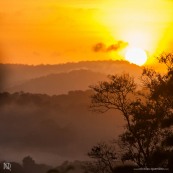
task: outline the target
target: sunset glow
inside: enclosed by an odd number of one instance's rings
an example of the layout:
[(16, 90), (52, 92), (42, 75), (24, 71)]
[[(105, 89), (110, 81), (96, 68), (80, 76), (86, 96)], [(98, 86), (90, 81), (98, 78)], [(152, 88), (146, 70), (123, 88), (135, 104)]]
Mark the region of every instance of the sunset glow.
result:
[(100, 42), (106, 45), (112, 45), (119, 41), (127, 42), (130, 47), (137, 47), (146, 50), (150, 57), (147, 62), (148, 63), (153, 64), (153, 55), (160, 52), (172, 50), (171, 46), (173, 38), (172, 30), (173, 28), (173, 1), (159, 0), (148, 0), (144, 1), (134, 0), (128, 0), (116, 1), (110, 0), (94, 1), (88, 0), (84, 1), (74, 0), (69, 1), (67, 0), (62, 1), (56, 0), (41, 0), (36, 1), (32, 0), (28, 1), (20, 0), (16, 1), (12, 0), (0, 1), (1, 10), (0, 19), (1, 28), (0, 43), (1, 47), (0, 52), (1, 57), (0, 62), (7, 63), (42, 64), (54, 64), (61, 63), (82, 61), (118, 59), (121, 57), (125, 58), (124, 49), (120, 49), (107, 52), (97, 53), (92, 51), (92, 46)]
[(173, 169), (173, 79), (173, 0), (0, 0), (0, 118), (0, 134), (1, 138), (0, 153), (0, 172), (23, 173), (102, 173), (134, 172), (139, 173), (143, 170), (147, 171), (155, 173), (163, 167), (164, 173), (171, 173)]

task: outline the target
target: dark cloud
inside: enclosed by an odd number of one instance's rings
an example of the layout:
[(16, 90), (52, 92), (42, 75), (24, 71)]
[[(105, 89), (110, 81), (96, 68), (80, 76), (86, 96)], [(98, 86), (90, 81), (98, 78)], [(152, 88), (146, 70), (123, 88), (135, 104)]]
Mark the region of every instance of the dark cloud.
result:
[(106, 48), (105, 44), (101, 43), (96, 43), (98, 44), (94, 45), (93, 50), (96, 52), (105, 51), (105, 47)]
[(129, 44), (127, 42), (121, 41), (117, 41), (116, 43), (108, 46), (107, 47), (104, 43), (100, 43), (102, 42), (96, 44), (96, 45), (93, 46), (93, 51), (96, 52), (103, 52), (118, 51), (120, 49), (124, 48)]

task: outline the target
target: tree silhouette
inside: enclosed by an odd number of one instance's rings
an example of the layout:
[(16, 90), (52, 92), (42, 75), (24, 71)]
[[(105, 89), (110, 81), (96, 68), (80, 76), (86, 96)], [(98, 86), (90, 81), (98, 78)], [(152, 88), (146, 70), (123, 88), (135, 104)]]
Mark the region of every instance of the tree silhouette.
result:
[(70, 171), (75, 169), (75, 167), (68, 161), (64, 161), (58, 168), (57, 166), (58, 171), (62, 173), (65, 173), (70, 172)]
[(51, 169), (51, 168), (50, 166), (43, 164), (36, 164), (34, 160), (31, 158), (33, 157), (27, 156), (23, 158), (23, 167), (25, 171), (25, 173), (32, 173), (30, 172), (35, 173), (41, 173), (48, 172), (46, 171)]
[[(144, 69), (142, 74), (141, 79), (142, 84), (140, 86), (135, 83), (134, 78), (127, 74), (118, 75), (114, 75), (108, 76), (108, 81), (104, 81), (97, 84), (91, 87), (94, 93), (91, 97), (91, 106), (92, 110), (96, 111), (103, 112), (113, 109), (120, 110), (126, 122), (125, 131), (120, 137), (120, 143), (123, 150), (122, 161), (130, 160), (134, 162), (141, 167), (148, 167), (167, 166), (168, 160), (168, 154), (171, 150), (164, 145), (168, 139), (172, 142), (173, 137), (170, 126), (166, 125), (164, 129), (164, 124), (168, 123), (169, 121), (173, 122), (172, 110), (173, 106), (173, 93), (171, 96), (173, 85), (173, 77), (172, 73), (173, 61), (173, 54), (168, 54), (162, 55), (158, 58), (160, 63), (166, 64), (168, 70), (166, 74), (162, 75), (150, 69)], [(171, 126), (173, 125), (171, 122)]]
[(35, 172), (36, 170), (36, 164), (34, 160), (31, 158), (33, 157), (27, 156), (25, 157), (24, 157), (22, 161), (23, 163), (23, 167), (26, 173)]
[(115, 164), (115, 162), (117, 159), (115, 147), (116, 146), (112, 145), (102, 142), (103, 143), (99, 143), (91, 148), (90, 152), (88, 152), (88, 156), (94, 160), (93, 162), (88, 162), (87, 164), (87, 168), (86, 170), (90, 171), (88, 172), (106, 173), (110, 173), (114, 172)]

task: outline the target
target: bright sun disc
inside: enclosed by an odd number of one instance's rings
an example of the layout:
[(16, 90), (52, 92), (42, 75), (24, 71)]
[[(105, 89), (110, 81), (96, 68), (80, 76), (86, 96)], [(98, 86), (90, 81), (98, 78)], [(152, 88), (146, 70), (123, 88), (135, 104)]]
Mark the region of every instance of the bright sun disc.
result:
[(145, 51), (143, 49), (137, 48), (129, 48), (126, 53), (125, 55), (125, 59), (131, 63), (133, 63), (140, 66), (144, 64), (147, 60), (147, 56)]

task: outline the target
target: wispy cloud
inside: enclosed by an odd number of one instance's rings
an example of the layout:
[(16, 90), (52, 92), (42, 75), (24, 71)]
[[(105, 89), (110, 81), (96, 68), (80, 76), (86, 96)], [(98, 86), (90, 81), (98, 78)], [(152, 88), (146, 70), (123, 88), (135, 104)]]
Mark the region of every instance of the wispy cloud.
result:
[(93, 47), (93, 51), (96, 52), (103, 52), (118, 51), (120, 49), (124, 48), (128, 46), (128, 43), (120, 40), (121, 41), (118, 41), (115, 43), (107, 46), (107, 45), (101, 42), (94, 45)]

